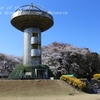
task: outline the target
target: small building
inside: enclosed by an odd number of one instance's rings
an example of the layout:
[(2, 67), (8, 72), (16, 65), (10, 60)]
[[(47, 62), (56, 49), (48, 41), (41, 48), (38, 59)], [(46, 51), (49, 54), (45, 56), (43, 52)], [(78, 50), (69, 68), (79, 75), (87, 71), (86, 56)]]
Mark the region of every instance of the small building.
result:
[(5, 73), (0, 73), (0, 78), (8, 78), (9, 74)]
[(17, 66), (16, 67), (8, 78), (9, 79), (45, 79), (43, 78), (48, 79), (51, 77), (54, 77), (53, 73), (51, 71), (47, 65), (46, 65), (38, 64), (40, 65), (26, 66), (23, 65)]

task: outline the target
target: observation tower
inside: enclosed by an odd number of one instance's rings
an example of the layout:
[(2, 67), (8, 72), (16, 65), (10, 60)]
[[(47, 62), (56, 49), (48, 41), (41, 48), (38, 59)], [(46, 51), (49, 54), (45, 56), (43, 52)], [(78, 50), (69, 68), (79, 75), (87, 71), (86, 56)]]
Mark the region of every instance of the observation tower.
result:
[[(11, 23), (14, 27), (23, 32), (24, 32), (24, 55), (23, 64), (26, 65), (41, 64), (41, 32), (43, 32), (47, 30), (51, 27), (52, 27), (54, 22), (53, 21), (53, 17), (46, 11), (41, 10), (38, 6), (32, 4), (30, 5), (25, 5), (18, 8), (13, 14), (11, 19)], [(43, 8), (42, 5), (41, 7)]]
[[(23, 71), (21, 71), (23, 68), (24, 72), (24, 74), (27, 70), (29, 72), (29, 68), (30, 69), (32, 70), (30, 70), (31, 74), (29, 73), (27, 74), (31, 76), (32, 77), (37, 77), (41, 76), (41, 72), (43, 75), (44, 71), (48, 77), (47, 73), (48, 75), (48, 70), (43, 70), (44, 65), (43, 67), (41, 64), (41, 32), (43, 32), (47, 30), (52, 27), (54, 23), (52, 15), (50, 15), (44, 7), (39, 5), (35, 5), (31, 4), (32, 5), (25, 5), (18, 8), (13, 14), (11, 18), (11, 24), (17, 29), (23, 32), (24, 34), (24, 48), (23, 65), (24, 67), (22, 68), (20, 67), (14, 69), (17, 71), (13, 71), (11, 75), (10, 74), (10, 78), (13, 78), (21, 76), (21, 74), (19, 73), (23, 72)], [(30, 66), (32, 67), (28, 68), (24, 66)], [(42, 70), (39, 70), (40, 66)], [(20, 72), (18, 71), (20, 70)], [(41, 8), (43, 9), (40, 9)]]

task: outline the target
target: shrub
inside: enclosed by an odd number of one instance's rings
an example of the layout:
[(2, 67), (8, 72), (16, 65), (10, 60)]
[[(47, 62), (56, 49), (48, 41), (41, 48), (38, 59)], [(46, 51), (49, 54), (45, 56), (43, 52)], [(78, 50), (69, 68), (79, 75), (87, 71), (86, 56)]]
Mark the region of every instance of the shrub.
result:
[(100, 80), (100, 74), (94, 74), (93, 77), (94, 78), (98, 80), (99, 78)]
[(69, 84), (77, 88), (82, 90), (82, 89), (86, 88), (86, 84), (80, 80), (78, 78), (65, 75), (63, 75), (59, 78), (65, 81)]

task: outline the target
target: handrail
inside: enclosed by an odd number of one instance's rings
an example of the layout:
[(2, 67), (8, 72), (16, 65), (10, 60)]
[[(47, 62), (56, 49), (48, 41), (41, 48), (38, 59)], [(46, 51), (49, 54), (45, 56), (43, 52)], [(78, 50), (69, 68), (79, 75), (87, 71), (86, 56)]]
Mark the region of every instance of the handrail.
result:
[[(39, 7), (41, 7), (45, 10), (44, 11), (48, 13), (47, 9), (43, 6), (41, 5), (33, 5), (33, 3), (30, 4), (32, 5), (24, 5), (19, 7), (15, 12), (17, 11), (24, 10), (32, 10), (36, 9), (42, 11)], [(27, 9), (25, 9), (25, 7), (30, 7)], [(24, 8), (24, 9), (23, 10), (23, 8)]]

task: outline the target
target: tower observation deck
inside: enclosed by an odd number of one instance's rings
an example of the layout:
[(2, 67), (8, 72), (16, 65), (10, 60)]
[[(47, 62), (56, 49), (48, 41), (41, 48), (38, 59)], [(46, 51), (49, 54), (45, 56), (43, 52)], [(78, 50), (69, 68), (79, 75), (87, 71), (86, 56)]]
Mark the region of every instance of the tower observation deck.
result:
[(47, 11), (43, 10), (40, 9), (40, 7), (32, 4), (30, 5), (25, 5), (18, 8), (13, 14), (11, 18), (11, 23), (14, 27), (23, 32), (24, 32), (24, 53), (23, 64), (26, 65), (30, 65), (41, 64), (41, 32), (43, 32), (47, 30), (51, 27), (52, 27), (54, 23), (52, 15), (50, 15)]

